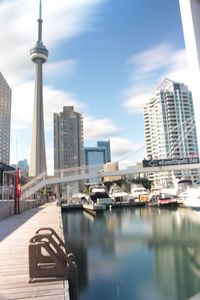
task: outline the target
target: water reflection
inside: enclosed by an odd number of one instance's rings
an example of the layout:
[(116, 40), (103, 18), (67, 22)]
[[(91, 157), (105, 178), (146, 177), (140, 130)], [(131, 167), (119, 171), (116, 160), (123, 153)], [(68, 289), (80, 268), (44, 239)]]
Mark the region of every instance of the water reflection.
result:
[(63, 213), (64, 236), (66, 241), (76, 256), (79, 273), (79, 300), (96, 300), (100, 299), (109, 300), (119, 299), (154, 300), (180, 300), (189, 299), (200, 292), (200, 239), (199, 235), (200, 225), (200, 213), (184, 209), (170, 210), (153, 208), (145, 208), (141, 209), (115, 209), (106, 211), (102, 216), (94, 217), (83, 211)]

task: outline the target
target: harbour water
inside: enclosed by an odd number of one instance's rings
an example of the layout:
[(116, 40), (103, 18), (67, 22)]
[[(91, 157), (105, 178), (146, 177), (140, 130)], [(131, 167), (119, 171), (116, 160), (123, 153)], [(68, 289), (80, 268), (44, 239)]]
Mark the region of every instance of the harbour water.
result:
[(187, 209), (129, 208), (123, 209), (119, 209), (106, 210), (103, 215), (94, 217), (87, 213), (82, 211), (63, 212), (63, 218), (64, 234), (66, 243), (70, 246), (76, 257), (78, 266), (79, 276), (79, 300), (113, 300), (117, 299), (130, 300), (181, 300), (194, 298), (200, 300), (200, 212), (194, 211)]

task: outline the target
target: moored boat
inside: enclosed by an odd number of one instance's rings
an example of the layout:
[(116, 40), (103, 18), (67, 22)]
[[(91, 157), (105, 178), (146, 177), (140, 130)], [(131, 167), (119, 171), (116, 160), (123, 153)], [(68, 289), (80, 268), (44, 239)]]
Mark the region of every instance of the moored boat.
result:
[(184, 207), (189, 208), (200, 211), (200, 189), (198, 188), (189, 188), (179, 196), (181, 200), (181, 206)]
[(110, 188), (109, 195), (109, 196), (113, 201), (113, 203), (130, 202), (127, 200), (129, 200), (128, 193), (124, 192), (122, 188), (121, 188), (115, 184)]
[(139, 185), (133, 185), (131, 188), (131, 196), (133, 200), (133, 201), (138, 202), (148, 202), (149, 198), (149, 194), (148, 192), (143, 186)]
[(109, 207), (113, 202), (111, 198), (109, 197), (106, 186), (102, 185), (94, 185), (96, 186), (91, 186), (89, 189), (89, 194), (90, 195), (86, 196), (86, 200), (91, 201), (99, 205), (103, 205), (107, 207)]
[(152, 195), (149, 200), (148, 205), (148, 206), (163, 207), (176, 207), (178, 206), (178, 202), (176, 197), (173, 195), (164, 193), (160, 193), (156, 195)]
[(101, 213), (106, 209), (106, 206), (101, 204), (95, 203), (92, 201), (84, 201), (83, 204), (83, 209), (87, 211), (87, 212), (96, 213), (94, 214)]

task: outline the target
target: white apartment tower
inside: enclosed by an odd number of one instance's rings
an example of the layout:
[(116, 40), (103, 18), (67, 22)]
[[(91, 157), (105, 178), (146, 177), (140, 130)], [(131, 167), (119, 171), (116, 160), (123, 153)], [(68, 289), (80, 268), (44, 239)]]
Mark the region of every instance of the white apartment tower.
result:
[[(146, 104), (144, 108), (144, 116), (145, 134), (147, 155), (152, 155), (153, 159), (184, 158), (194, 156), (199, 156), (196, 130), (194, 114), (192, 95), (187, 86), (182, 83), (175, 82), (166, 78), (165, 78), (158, 87), (154, 95)], [(150, 178), (157, 184), (170, 185), (173, 177), (179, 178), (183, 177), (196, 181), (198, 178), (198, 174), (197, 170), (190, 170), (188, 171), (161, 172), (152, 174), (153, 178)]]
[(5, 163), (3, 164), (9, 165), (10, 161), (10, 134), (11, 114), (11, 93), (12, 95), (11, 89), (7, 83), (1, 72), (0, 73), (0, 162)]
[(70, 168), (78, 167), (84, 165), (85, 161), (84, 156), (84, 149), (83, 126), (83, 118), (81, 114), (74, 111), (74, 106), (64, 106), (62, 112), (58, 113), (54, 113), (54, 169), (56, 170)]
[(198, 144), (200, 148), (200, 117), (199, 119), (200, 111), (200, 88), (199, 90), (200, 82), (200, 0), (179, 0), (182, 22), (184, 37), (187, 55), (190, 71), (190, 75), (192, 92), (193, 98), (194, 108), (196, 119), (196, 128), (197, 130)]

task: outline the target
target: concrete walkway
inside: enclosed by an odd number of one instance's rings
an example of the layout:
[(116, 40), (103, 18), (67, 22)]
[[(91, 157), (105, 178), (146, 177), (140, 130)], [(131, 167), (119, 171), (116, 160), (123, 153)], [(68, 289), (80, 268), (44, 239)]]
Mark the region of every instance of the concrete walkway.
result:
[(43, 300), (69, 300), (68, 287), (68, 282), (63, 280), (58, 281), (29, 283), (29, 266), (28, 247), (30, 238), (35, 234), (36, 230), (42, 227), (50, 227), (54, 229), (63, 240), (61, 212), (61, 208), (56, 206), (55, 202), (51, 203), (46, 203), (45, 205), (25, 211), (21, 214), (9, 217), (0, 221), (0, 300), (20, 299), (18, 300), (27, 299), (33, 299), (35, 298)]

